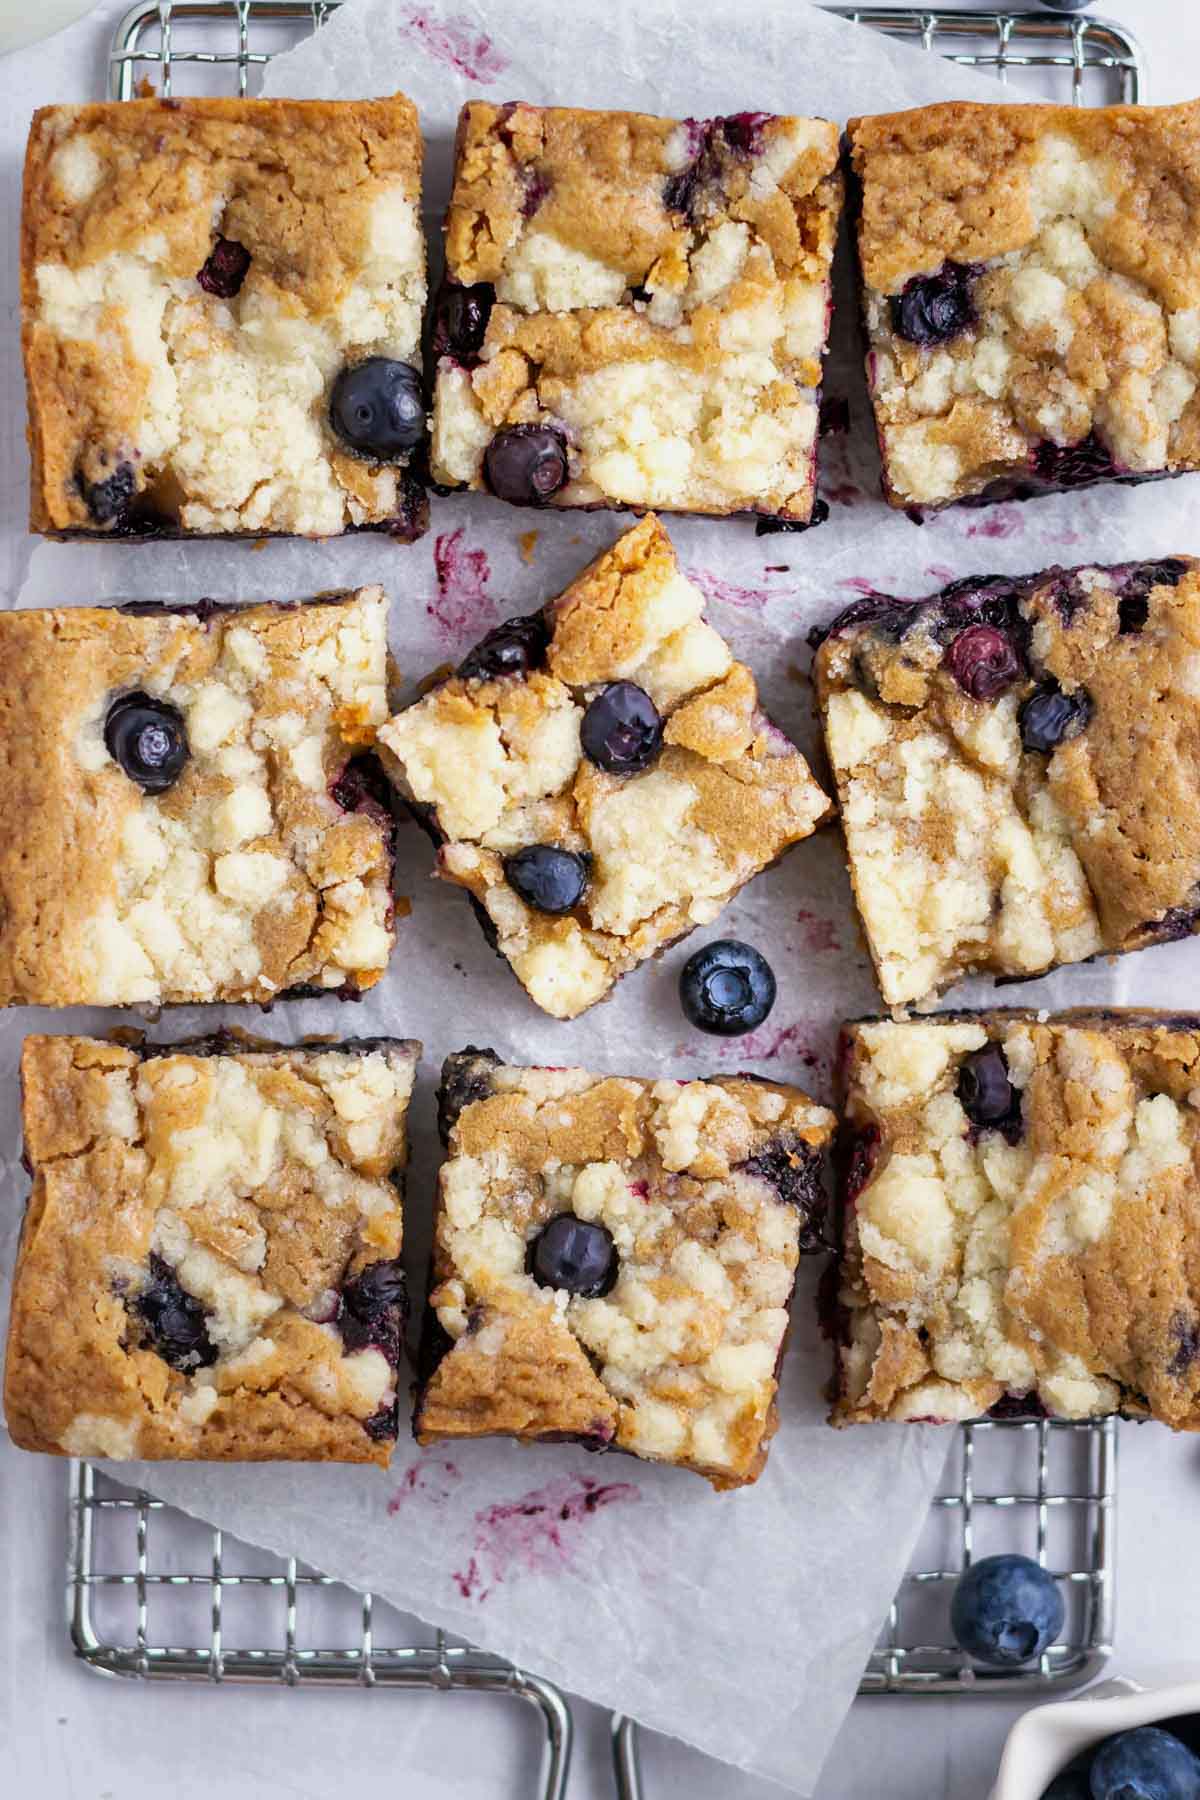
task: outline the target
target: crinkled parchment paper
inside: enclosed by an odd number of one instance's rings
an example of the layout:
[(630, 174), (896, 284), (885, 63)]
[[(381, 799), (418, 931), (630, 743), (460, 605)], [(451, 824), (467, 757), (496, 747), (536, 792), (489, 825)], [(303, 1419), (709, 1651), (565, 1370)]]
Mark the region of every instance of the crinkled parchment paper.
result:
[[(754, 1489), (719, 1497), (694, 1477), (570, 1447), (531, 1449), (487, 1441), (419, 1452), (402, 1440), (390, 1473), (329, 1467), (140, 1466), (113, 1471), (249, 1540), (292, 1554), (615, 1708), (803, 1793), (811, 1791), (925, 1513), (947, 1440), (939, 1431), (880, 1427), (835, 1434), (822, 1423), (828, 1352), (812, 1324), (813, 1270), (803, 1273), (782, 1391), (782, 1423), (765, 1476)], [(471, 94), (699, 115), (748, 109), (847, 114), (998, 91), (987, 81), (786, 0), (623, 5), (596, 0), (411, 8), (391, 0), (353, 0), (316, 38), (272, 66), (269, 92), (348, 97), (405, 88), (421, 108), (432, 216), (448, 192), (450, 146), (458, 105)], [(420, 1285), (436, 1156), (432, 1085), (442, 1055), (469, 1042), (490, 1043), (505, 1057), (649, 1075), (750, 1067), (827, 1093), (836, 1022), (878, 1005), (852, 912), (836, 831), (801, 845), (727, 909), (718, 929), (762, 946), (778, 971), (779, 999), (767, 1024), (742, 1042), (715, 1042), (689, 1029), (675, 999), (683, 947), (623, 982), (615, 999), (572, 1024), (541, 1017), (484, 943), (463, 894), (431, 882), (428, 844), (412, 825), (400, 830), (399, 887), (411, 899), (389, 975), (360, 1006), (299, 1002), (264, 1019), (245, 1007), (219, 1013), (283, 1039), (314, 1032), (393, 1032), (425, 1040), (407, 1221), (411, 1266)], [(807, 535), (756, 535), (749, 521), (667, 521), (687, 570), (709, 596), (711, 617), (755, 670), (774, 716), (807, 748), (813, 742), (805, 633), (869, 586), (916, 596), (964, 573), (1160, 555), (1192, 547), (1182, 516), (1186, 482), (945, 514), (920, 528), (883, 507), (843, 268), (834, 354), (825, 389), (850, 410), (823, 443), (832, 521)], [(391, 594), (391, 645), (408, 683), (459, 654), (496, 620), (556, 592), (628, 519), (519, 512), (473, 497), (434, 501), (431, 534), (413, 549), (367, 535), (329, 544), (44, 545), (35, 549), (18, 604), (49, 605), (139, 597), (285, 597), (378, 580)], [(1000, 995), (1044, 1005), (1129, 1000), (1175, 1004), (1200, 951), (1184, 943)], [(27, 1183), (18, 1165), (15, 1060), (24, 1030), (111, 1028), (115, 1014), (24, 1012), (0, 1030), (5, 1251), (10, 1258)], [(212, 1024), (214, 1009), (177, 1009), (152, 1028), (162, 1039)], [(986, 1003), (994, 991), (980, 982), (954, 999)]]

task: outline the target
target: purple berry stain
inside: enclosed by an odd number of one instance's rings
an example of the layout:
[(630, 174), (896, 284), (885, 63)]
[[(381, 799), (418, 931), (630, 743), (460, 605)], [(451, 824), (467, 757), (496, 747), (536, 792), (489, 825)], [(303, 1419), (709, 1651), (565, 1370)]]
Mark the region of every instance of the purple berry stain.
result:
[(473, 1549), (464, 1567), (453, 1571), (451, 1577), (463, 1599), (483, 1603), (497, 1587), (519, 1574), (550, 1576), (571, 1571), (584, 1544), (587, 1521), (608, 1506), (640, 1501), (640, 1491), (632, 1482), (601, 1483), (593, 1478), (561, 1477), (514, 1500), (491, 1505), (475, 1513)]
[(459, 527), (453, 531), (437, 535), (434, 547), (434, 569), (438, 596), (426, 608), (445, 641), (455, 643), (465, 633), (491, 623), (496, 613), (496, 603), (489, 594), (490, 566), (486, 550), (482, 548), (467, 548), (464, 543), (464, 527)]

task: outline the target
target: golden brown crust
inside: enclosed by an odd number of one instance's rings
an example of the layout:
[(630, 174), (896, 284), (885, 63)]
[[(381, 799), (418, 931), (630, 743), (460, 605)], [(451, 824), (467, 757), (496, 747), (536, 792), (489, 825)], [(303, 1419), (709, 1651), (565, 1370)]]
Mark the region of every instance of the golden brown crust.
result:
[[(985, 581), (976, 613), (960, 590), (833, 630), (817, 652), (813, 678), (839, 794), (856, 894), (888, 1004), (919, 1003), (973, 970), (1021, 977), (1105, 951), (1121, 952), (1193, 931), (1200, 916), (1200, 830), (1191, 801), (1200, 777), (1200, 564), (1183, 558)], [(1012, 656), (1010, 675), (989, 698), (972, 698), (954, 673), (959, 639), (976, 632), (989, 604), (994, 613), (1010, 607), (995, 653)], [(1021, 710), (1049, 686), (1085, 709), (1084, 722), (1051, 751), (1023, 746)]]
[[(390, 844), (386, 825), (368, 813), (344, 812), (328, 792), (385, 712), (385, 601), (379, 589), (289, 608), (264, 605), (193, 614), (132, 614), (113, 609), (24, 610), (0, 614), (0, 801), (8, 824), (0, 848), (0, 1003), (66, 1004), (228, 998), (266, 998), (307, 981), (368, 988), (382, 973), (391, 939)], [(103, 728), (114, 697), (148, 690), (182, 715), (191, 753), (176, 783), (160, 795), (145, 794), (107, 752)]]
[[(259, 532), (305, 528), (304, 507), (313, 508), (314, 534), (330, 529), (334, 504), (342, 504), (347, 524), (387, 518), (386, 501), (396, 499), (396, 474), (346, 455), (333, 439), (312, 445), (321, 502), (298, 495), (274, 517), (237, 491), (239, 474), (188, 440), (196, 420), (162, 424), (163, 381), (150, 340), (162, 331), (182, 383), (190, 359), (223, 365), (215, 386), (239, 386), (246, 377), (234, 360), (254, 356), (253, 331), (329, 329), (333, 351), (355, 361), (407, 324), (396, 310), (385, 322), (373, 287), (371, 209), (382, 195), (400, 195), (419, 208), (421, 147), (415, 108), (403, 97), (347, 102), (190, 98), (42, 108), (34, 114), (25, 161), (21, 249), (21, 291), (31, 459), (31, 529), (46, 532), (102, 530), (82, 491), (128, 463), (148, 507), (182, 529)], [(235, 304), (205, 296), (196, 279), (219, 235), (250, 251), (250, 265)], [(80, 323), (83, 283), (113, 258), (139, 271), (141, 286), (118, 280), (92, 296), (92, 316)], [(423, 247), (416, 236), (411, 274), (418, 313), (424, 290)], [(300, 412), (315, 423), (322, 396), (297, 393)], [(65, 331), (62, 292), (75, 279), (72, 325)], [(157, 325), (143, 303), (153, 285), (161, 318)], [(255, 323), (240, 336), (230, 311)], [(308, 455), (292, 421), (293, 454)], [(301, 346), (311, 359), (327, 353), (309, 341)], [(243, 432), (249, 421), (239, 413), (228, 429)], [(416, 334), (393, 355), (415, 352)], [(284, 466), (271, 474), (283, 486)]]
[[(749, 114), (730, 121), (677, 121), (645, 115), (472, 102), (463, 108), (457, 133), (455, 182), (446, 224), (448, 277), (464, 285), (487, 283), (497, 291), (480, 356), (469, 369), (451, 356), (439, 372), (433, 459), (440, 480), (480, 487), (484, 442), (505, 427), (548, 422), (566, 430), (572, 469), (554, 504), (632, 504), (720, 514), (750, 508), (808, 520), (813, 502), (811, 391), (818, 383), (827, 330), (828, 279), (842, 196), (836, 129), (826, 121)], [(624, 413), (654, 419), (654, 431), (623, 432)]]
[[(389, 1461), (394, 1434), (381, 1417), (395, 1402), (395, 1353), (345, 1342), (335, 1323), (341, 1291), (363, 1268), (399, 1257), (401, 1206), (390, 1177), (406, 1162), (405, 1114), (420, 1046), (396, 1042), (351, 1046), (145, 1052), (80, 1037), (30, 1037), (22, 1056), (25, 1138), (33, 1184), (16, 1270), (5, 1376), (5, 1411), (13, 1440), (28, 1451), (117, 1457)], [(160, 1280), (163, 1266), (204, 1311), (203, 1351), (167, 1357), (137, 1300)]]
[[(740, 1076), (693, 1083), (594, 1076), (579, 1070), (514, 1070), (471, 1051), (447, 1061), (442, 1102), (456, 1108), (439, 1185), (430, 1299), (431, 1315), (451, 1340), (419, 1395), (416, 1425), (419, 1440), (501, 1434), (533, 1441), (566, 1434), (690, 1468), (719, 1488), (746, 1485), (760, 1474), (776, 1423), (775, 1393), (803, 1209), (820, 1205), (816, 1171), (834, 1119), (795, 1088)], [(609, 1230), (619, 1259), (614, 1286), (600, 1297), (584, 1298), (542, 1287), (527, 1272), (529, 1252), (547, 1221), (567, 1211)], [(792, 1182), (789, 1200), (776, 1182)]]
[[(1031, 1396), (1053, 1414), (1081, 1418), (1117, 1411), (1159, 1419), (1177, 1429), (1200, 1430), (1200, 1233), (1197, 1229), (1197, 1147), (1200, 1143), (1200, 1021), (1166, 1013), (1080, 1010), (1049, 1018), (1029, 1012), (954, 1014), (924, 1023), (871, 1022), (847, 1026), (846, 1115), (865, 1180), (850, 1199), (842, 1264), (840, 1386), (833, 1422), (975, 1416), (1009, 1395)], [(1020, 1117), (1002, 1128), (972, 1129), (956, 1094), (963, 1062), (988, 1044), (1002, 1046)]]
[[(851, 157), (862, 195), (858, 237), (870, 350), (868, 372), (883, 446), (887, 495), (895, 505), (938, 505), (979, 493), (1001, 480), (1042, 489), (1120, 474), (1134, 478), (1195, 468), (1200, 450), (1200, 102), (1159, 108), (943, 105), (850, 121)], [(916, 278), (942, 279), (948, 264), (969, 292), (969, 309), (948, 336), (907, 333), (894, 314), (893, 300)], [(1054, 453), (1086, 445), (1083, 458), (1062, 460)]]
[[(551, 632), (543, 665), (522, 676), (451, 676), (381, 728), (380, 743), (395, 762), (401, 790), (426, 813), (440, 846), (438, 874), (468, 889), (494, 926), (499, 948), (535, 1002), (556, 1017), (574, 1017), (606, 995), (618, 978), (716, 914), (741, 886), (823, 822), (831, 811), (804, 758), (760, 710), (755, 678), (702, 618), (702, 597), (680, 572), (672, 543), (655, 516), (650, 514), (594, 561), (545, 612)], [(579, 733), (586, 708), (609, 681), (630, 681), (650, 694), (665, 725), (663, 750), (644, 768), (627, 774), (604, 771), (583, 752)], [(505, 856), (537, 843), (592, 856), (588, 886), (570, 915), (542, 913), (523, 902), (507, 877)]]

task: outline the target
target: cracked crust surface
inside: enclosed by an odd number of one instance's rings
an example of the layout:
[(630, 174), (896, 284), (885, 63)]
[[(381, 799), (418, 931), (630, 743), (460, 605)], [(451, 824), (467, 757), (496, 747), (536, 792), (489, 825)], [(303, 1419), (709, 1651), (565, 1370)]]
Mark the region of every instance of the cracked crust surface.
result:
[[(28, 1450), (115, 1458), (388, 1461), (396, 1433), (396, 1366), (403, 1320), (378, 1318), (371, 1343), (342, 1324), (346, 1286), (375, 1263), (393, 1263), (401, 1248), (401, 1196), (391, 1177), (406, 1160), (405, 1118), (420, 1046), (398, 1041), (246, 1049), (132, 1048), (85, 1038), (33, 1036), (22, 1048), (23, 1122), (33, 1184), (16, 1271), (5, 1381), (5, 1411), (14, 1442)], [(203, 1331), (183, 1331), (164, 1356), (146, 1310), (167, 1270), (174, 1301), (203, 1316)]]
[[(378, 805), (345, 812), (330, 791), (386, 715), (386, 599), (377, 587), (324, 601), (169, 613), (81, 608), (0, 613), (0, 785), (9, 824), (0, 852), (0, 1002), (50, 1005), (269, 999), (296, 985), (355, 993), (379, 980), (392, 947), (391, 820)], [(104, 723), (114, 698), (143, 691), (181, 714), (190, 752), (179, 779), (162, 794), (146, 794), (108, 753)]]
[[(1158, 563), (1057, 570), (1023, 579), (994, 576), (956, 584), (926, 602), (868, 600), (850, 608), (820, 646), (813, 668), (817, 700), (838, 792), (852, 879), (884, 999), (890, 1005), (924, 1002), (972, 971), (1027, 978), (1062, 963), (1188, 935), (1200, 926), (1200, 830), (1193, 801), (1200, 777), (1200, 564), (1175, 557)], [(1026, 749), (1020, 719), (1032, 696), (1054, 690), (1089, 709), (1084, 725), (1048, 752)], [(1010, 672), (992, 697), (976, 699), (958, 681), (956, 665), (971, 679), (966, 647), (985, 633)]]
[[(1058, 1417), (1083, 1418), (1115, 1413), (1159, 1419), (1177, 1429), (1200, 1430), (1200, 1236), (1196, 1158), (1200, 1137), (1200, 1019), (1159, 1013), (1078, 1011), (1054, 1017), (1015, 1012), (959, 1014), (923, 1023), (865, 1022), (845, 1028), (845, 1117), (851, 1140), (841, 1272), (836, 1422), (970, 1419), (1015, 1396)], [(963, 1060), (990, 1043), (1002, 1047), (1020, 1116), (1005, 1129), (972, 1127), (956, 1094)]]
[[(862, 192), (858, 234), (869, 344), (868, 371), (883, 451), (888, 498), (898, 506), (944, 503), (983, 491), (992, 481), (1033, 475), (1045, 448), (1091, 445), (1109, 465), (1102, 473), (1135, 477), (1200, 468), (1200, 102), (1164, 107), (1085, 108), (952, 103), (849, 122), (852, 162)], [(971, 271), (974, 320), (945, 344), (922, 348), (897, 333), (891, 302), (913, 278), (935, 276), (948, 262)]]
[[(376, 354), (418, 365), (426, 260), (419, 216), (421, 145), (414, 106), (400, 94), (389, 99), (347, 102), (190, 99), (44, 108), (34, 116), (26, 161), (22, 243), (22, 300), (32, 459), (31, 528), (45, 532), (162, 531), (208, 534), (295, 533), (320, 537), (367, 525), (411, 529), (417, 492), (400, 463), (370, 462), (347, 452), (327, 425), (329, 384), (342, 366)], [(207, 292), (197, 277), (221, 238), (249, 253), (243, 281), (229, 297)], [(85, 491), (115, 480), (127, 492), (122, 507), (98, 519)]]
[(438, 362), (432, 462), (438, 481), (483, 487), (483, 454), (494, 433), (511, 424), (550, 424), (566, 436), (571, 471), (556, 506), (629, 505), (718, 514), (751, 509), (807, 522), (814, 506), (818, 388), (830, 313), (830, 268), (842, 198), (837, 129), (827, 121), (749, 114), (712, 122), (472, 101), (460, 114), (454, 187), (446, 224), (447, 272), (453, 284), (487, 284), (495, 296), (481, 349), (469, 359), (447, 354)]
[[(754, 678), (702, 616), (703, 596), (680, 572), (670, 539), (652, 514), (626, 533), (545, 610), (549, 640), (540, 666), (492, 679), (452, 676), (381, 728), (378, 742), (395, 763), (401, 788), (439, 841), (438, 874), (468, 890), (486, 917), (486, 927), (532, 999), (555, 1017), (572, 1018), (606, 995), (618, 978), (698, 925), (710, 923), (738, 888), (826, 818), (831, 808), (801, 755), (759, 709)], [(642, 773), (621, 776), (604, 772), (581, 751), (580, 726), (589, 701), (615, 680), (630, 681), (648, 693), (666, 723), (662, 753)], [(505, 856), (534, 843), (554, 846), (590, 858), (588, 886), (573, 913), (555, 917), (526, 905), (505, 877)]]
[[(430, 1301), (444, 1350), (418, 1397), (417, 1440), (501, 1434), (526, 1439), (573, 1437), (692, 1469), (720, 1488), (747, 1484), (760, 1474), (776, 1423), (775, 1393), (805, 1212), (820, 1209), (819, 1168), (834, 1116), (795, 1088), (742, 1076), (683, 1082), (604, 1076), (585, 1071), (506, 1067), (486, 1052), (466, 1052), (447, 1059), (440, 1098), (448, 1155), (440, 1171)], [(540, 1286), (526, 1268), (531, 1246), (549, 1219), (568, 1211), (611, 1232), (619, 1264), (615, 1284), (603, 1298), (587, 1298)], [(780, 1172), (806, 1200), (799, 1206), (780, 1196)]]

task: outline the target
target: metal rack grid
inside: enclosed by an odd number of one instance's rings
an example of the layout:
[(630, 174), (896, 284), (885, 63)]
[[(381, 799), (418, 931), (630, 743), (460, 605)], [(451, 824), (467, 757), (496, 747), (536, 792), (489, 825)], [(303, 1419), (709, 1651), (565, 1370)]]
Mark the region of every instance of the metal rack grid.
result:
[[(1113, 1539), (1116, 1463), (1116, 1426), (982, 1422), (959, 1429), (950, 1486), (931, 1503), (930, 1528), (948, 1530), (957, 1548), (920, 1551), (902, 1584), (860, 1684), (861, 1695), (1025, 1692), (1080, 1684), (1098, 1671), (1110, 1652), (1114, 1604)], [(388, 1647), (380, 1642), (373, 1596), (359, 1595), (357, 1641), (334, 1649), (304, 1642), (298, 1622), (303, 1594), (340, 1589), (329, 1578), (259, 1552), (260, 1566), (234, 1574), (226, 1568), (224, 1535), (213, 1528), (203, 1571), (158, 1569), (151, 1555), (151, 1520), (166, 1531), (181, 1516), (144, 1493), (125, 1494), (85, 1464), (72, 1464), (68, 1618), (74, 1647), (86, 1664), (103, 1673), (154, 1679), (401, 1687), (509, 1694), (538, 1708), (545, 1732), (540, 1793), (544, 1800), (563, 1800), (573, 1739), (570, 1709), (558, 1689), (494, 1657), (434, 1634), (432, 1643)], [(827, 10), (973, 68), (1064, 83), (1075, 105), (1141, 100), (1145, 81), (1137, 42), (1113, 21), (1030, 12), (967, 13), (936, 9), (830, 6)], [(155, 71), (161, 95), (171, 95), (175, 70), (190, 66), (232, 74), (239, 94), (247, 93), (251, 71), (325, 21), (341, 0), (144, 0), (120, 20), (109, 55), (109, 90), (114, 99), (132, 98), (142, 76)], [(1000, 1545), (981, 1543), (992, 1520), (1003, 1523), (1005, 1547), (1013, 1547), (1023, 1527), (1034, 1534), (1029, 1549), (1063, 1584), (1068, 1602), (1067, 1633), (1032, 1669), (1011, 1674), (973, 1668), (951, 1642), (945, 1615), (951, 1586), (971, 1558)], [(281, 1590), (285, 1604), (281, 1642), (247, 1648), (230, 1646), (225, 1626), (226, 1596), (246, 1588)], [(161, 1587), (208, 1596), (208, 1645), (175, 1648), (152, 1638), (150, 1595)], [(644, 1795), (635, 1722), (613, 1720), (613, 1772), (620, 1800), (641, 1800)], [(97, 1564), (97, 1519), (123, 1512), (136, 1522), (133, 1566), (104, 1571)], [(96, 1599), (101, 1591), (133, 1595), (133, 1621), (126, 1638), (98, 1629)], [(981, 1478), (980, 1464), (988, 1444), (1004, 1444), (1020, 1453), (1022, 1474), (992, 1490)], [(1060, 1520), (1074, 1536), (1065, 1556), (1054, 1541)], [(1053, 1467), (1060, 1448), (1069, 1450), (1073, 1470), (1060, 1476)], [(285, 33), (272, 50), (265, 47), (265, 31)], [(183, 41), (192, 27), (205, 34), (202, 44)]]
[[(1144, 82), (1141, 50), (1126, 28), (1106, 19), (1028, 11), (969, 12), (951, 9), (870, 7), (827, 5), (825, 10), (966, 66), (993, 72), (1005, 83), (1011, 74), (1045, 73), (1048, 78), (1069, 79), (1071, 100), (1075, 105), (1141, 101)], [(109, 96), (120, 101), (134, 96), (139, 78), (156, 71), (162, 96), (172, 95), (175, 70), (189, 65), (233, 71), (238, 94), (246, 94), (251, 70), (263, 67), (277, 51), (251, 40), (251, 28), (281, 30), (287, 34), (279, 49), (318, 28), (339, 6), (342, 0), (142, 0), (122, 18), (115, 33), (109, 57)], [(194, 45), (180, 41), (180, 30), (196, 25), (206, 40)]]
[[(93, 1670), (112, 1676), (205, 1682), (210, 1684), (271, 1682), (291, 1687), (328, 1686), (391, 1687), (512, 1696), (538, 1709), (544, 1732), (538, 1800), (564, 1800), (574, 1726), (567, 1701), (555, 1686), (496, 1657), (433, 1632), (429, 1643), (389, 1645), (383, 1635), (390, 1611), (368, 1593), (352, 1595), (329, 1577), (263, 1551), (248, 1551), (217, 1528), (203, 1527), (207, 1546), (202, 1565), (179, 1567), (178, 1533), (189, 1522), (171, 1507), (142, 1491), (126, 1491), (84, 1462), (69, 1464), (68, 1625), (75, 1653)], [(274, 1643), (242, 1647), (232, 1640), (227, 1620), (231, 1598), (244, 1594), (280, 1597), (282, 1630)], [(160, 1600), (184, 1598), (201, 1603), (208, 1623), (207, 1642), (174, 1646), (168, 1637), (179, 1616), (159, 1622)], [(335, 1594), (353, 1602), (340, 1631), (331, 1630), (328, 1619), (307, 1624), (308, 1601)], [(126, 1527), (111, 1543), (100, 1541), (114, 1521)], [(344, 1641), (335, 1647), (316, 1636), (321, 1628)], [(234, 1549), (239, 1563), (252, 1557), (254, 1567), (230, 1568)], [(119, 1568), (104, 1568), (104, 1557), (116, 1552)]]

